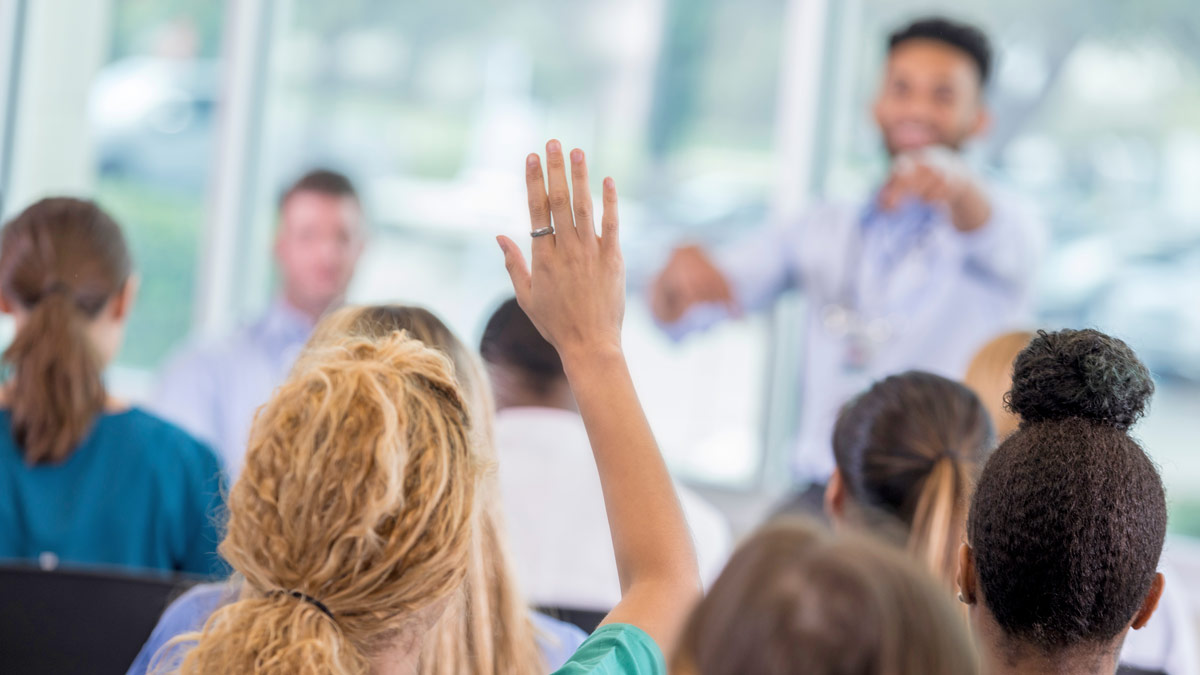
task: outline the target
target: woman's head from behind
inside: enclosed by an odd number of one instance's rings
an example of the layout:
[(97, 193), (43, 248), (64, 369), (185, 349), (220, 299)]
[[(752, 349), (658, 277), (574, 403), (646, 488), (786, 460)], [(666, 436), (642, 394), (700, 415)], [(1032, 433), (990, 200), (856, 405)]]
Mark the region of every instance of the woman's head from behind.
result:
[(101, 378), (102, 370), (118, 351), (125, 321), (131, 308), (135, 285), (131, 279), (131, 260), (119, 226), (92, 202), (53, 197), (33, 204), (4, 227), (0, 248), (0, 309), (14, 316), (17, 332), (3, 359), (13, 370), (8, 392), (16, 439), (29, 463), (62, 461), (79, 442), (105, 405), (106, 395)]
[(849, 522), (871, 530), (896, 533), (907, 543), (907, 548), (948, 584), (952, 583), (958, 547), (962, 539), (971, 489), (993, 441), (987, 413), (975, 396), (962, 385), (942, 377), (924, 372), (910, 372), (883, 379), (844, 407), (834, 428), (833, 447), (837, 469), (826, 493), (826, 508), (836, 523)]
[(1154, 464), (1127, 431), (1142, 415), (1154, 388), (1149, 372), (1125, 343), (1093, 330), (1066, 330), (1054, 333), (1041, 332), (1017, 358), (1010, 398), (1012, 410), (1020, 416), (1021, 425), (995, 452), (984, 469), (973, 502), (968, 530), (968, 545), (962, 552), (960, 584), (987, 653), (1008, 663), (1054, 662), (1065, 672), (1101, 672), (1114, 664), (1126, 630), (1143, 625), (1156, 605), (1163, 579), (1156, 571), (1165, 535), (1167, 517), (1163, 485)]
[(976, 672), (975, 661), (963, 623), (945, 591), (907, 555), (875, 540), (853, 535), (835, 538), (807, 521), (782, 519), (765, 527), (741, 546), (689, 620), (672, 671), (682, 675), (734, 675), (751, 672), (763, 675), (879, 675), (913, 673), (928, 675), (960, 675)]
[(245, 467), (229, 495), (229, 530), (219, 551), (245, 581), (240, 600), (217, 611), (181, 665), (184, 672), (364, 673), (370, 669), (370, 658), (401, 646), (410, 659), (451, 596), (458, 591), (466, 572), (477, 467), (470, 449), (468, 414), (445, 356), (399, 333), (377, 340), (352, 338), (318, 347), (305, 355), (306, 368), (295, 371), (258, 413), (251, 435)]
[[(470, 412), (472, 453), (482, 470), (476, 492), (474, 526), (465, 590), (450, 606), (427, 646), (421, 664), (422, 675), (438, 675), (470, 671), (476, 675), (534, 672), (543, 667), (527, 605), (517, 586), (506, 545), (507, 539), (494, 471), (495, 456), (492, 438), (493, 405), (491, 391), (478, 359), (436, 315), (420, 307), (397, 305), (345, 307), (325, 317), (310, 340), (309, 349), (351, 337), (381, 339), (400, 331), (451, 358), (455, 377)], [(307, 357), (302, 357), (295, 369), (306, 368)]]

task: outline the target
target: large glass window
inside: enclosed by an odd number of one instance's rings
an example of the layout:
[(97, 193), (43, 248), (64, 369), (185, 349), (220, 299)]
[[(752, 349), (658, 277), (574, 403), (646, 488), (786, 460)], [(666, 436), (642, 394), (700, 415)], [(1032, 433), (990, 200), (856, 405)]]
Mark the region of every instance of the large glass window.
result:
[(887, 31), (922, 12), (941, 11), (984, 25), (998, 44), (999, 66), (989, 96), (996, 122), (988, 136), (972, 151), (981, 166), (1036, 200), (1045, 215), (1052, 241), (1037, 293), (1041, 327), (1094, 326), (1128, 340), (1155, 372), (1159, 386), (1149, 417), (1136, 429), (1166, 478), (1175, 531), (1200, 533), (1200, 467), (1195, 449), (1195, 409), (1200, 400), (1200, 303), (1200, 201), (1194, 180), (1200, 169), (1200, 69), (1197, 58), (1200, 4), (1183, 2), (1097, 3), (1080, 0), (1054, 3), (969, 1), (845, 0), (837, 4), (837, 35), (825, 113), (824, 191), (832, 195), (860, 195), (882, 176), (883, 153), (867, 111), (879, 71)]
[(96, 165), (95, 197), (124, 226), (141, 280), (140, 294), (115, 371), (118, 389), (133, 393), (147, 390), (149, 372), (187, 336), (191, 327), (198, 254), (201, 248), (207, 184), (216, 134), (216, 111), (219, 89), (218, 55), (223, 3), (204, 0), (111, 0), (110, 53), (92, 83), (87, 114)]
[(492, 234), (524, 235), (528, 228), (522, 173), (522, 158), (552, 136), (588, 150), (594, 171), (618, 178), (631, 289), (626, 338), (640, 390), (670, 461), (684, 476), (726, 485), (749, 484), (760, 469), (767, 337), (764, 322), (748, 322), (712, 332), (680, 348), (669, 344), (652, 321), (638, 292), (672, 243), (758, 223), (769, 202), (784, 0), (654, 0), (494, 2), (458, 0), (436, 3), (399, 3), (377, 0), (336, 3), (296, 0), (279, 4), (269, 62), (259, 162), (264, 171), (255, 201), (255, 229), (245, 250), (251, 293), (239, 296), (244, 314), (263, 307), (271, 291), (269, 243), (275, 200), (285, 184), (309, 167), (323, 165), (349, 173), (364, 191), (374, 231), (350, 295), (353, 301), (406, 301), (436, 309), (462, 336), (477, 337), (486, 314), (510, 291)]

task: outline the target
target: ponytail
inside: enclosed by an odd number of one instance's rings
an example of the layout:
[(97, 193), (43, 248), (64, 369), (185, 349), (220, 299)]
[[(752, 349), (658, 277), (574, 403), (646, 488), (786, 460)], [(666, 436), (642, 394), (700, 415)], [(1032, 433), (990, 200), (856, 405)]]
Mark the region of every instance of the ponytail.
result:
[(963, 465), (949, 454), (944, 454), (937, 459), (922, 484), (913, 513), (907, 547), (909, 553), (922, 562), (935, 577), (953, 585), (956, 573), (956, 556), (958, 544), (962, 541), (965, 533), (965, 521), (971, 483), (971, 479)]
[(48, 198), (35, 203), (7, 224), (0, 236), (0, 292), (9, 306), (26, 314), (23, 323), (2, 359), (10, 370), (7, 384), (14, 437), (28, 464), (63, 462), (84, 438), (105, 404), (106, 394), (101, 376), (104, 365), (88, 334), (88, 325), (125, 287), (131, 273), (131, 262), (120, 226), (92, 202), (66, 198)]
[(12, 370), (10, 388), (13, 434), (28, 464), (62, 462), (86, 435), (94, 419), (104, 407), (106, 394), (102, 380), (100, 361), (86, 333), (86, 320), (65, 291), (55, 290), (46, 295), (31, 308), (25, 322), (2, 357)]
[(168, 645), (159, 661), (183, 674), (263, 672), (297, 674), (366, 675), (371, 657), (400, 640), (420, 641), (462, 589), (474, 530), (473, 513), (479, 466), (472, 454), (470, 418), (448, 359), (400, 332), (375, 340), (352, 338), (308, 349), (289, 378), (259, 411), (250, 435), (245, 468), (229, 493), (227, 533), (218, 551), (244, 581), (240, 600), (214, 613), (200, 634), (182, 635)]

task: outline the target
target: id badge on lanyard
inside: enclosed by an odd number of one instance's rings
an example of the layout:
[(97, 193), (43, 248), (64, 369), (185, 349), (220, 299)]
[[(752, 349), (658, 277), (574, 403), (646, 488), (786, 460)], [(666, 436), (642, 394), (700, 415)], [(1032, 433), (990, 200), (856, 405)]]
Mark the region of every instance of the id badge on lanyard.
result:
[(844, 371), (851, 374), (860, 374), (866, 371), (882, 349), (893, 337), (894, 329), (891, 321), (885, 318), (866, 318), (850, 307), (840, 304), (829, 304), (822, 310), (822, 321), (826, 331), (841, 342), (841, 366)]
[(872, 264), (883, 267), (876, 279), (885, 279), (899, 262), (894, 255), (867, 259), (864, 240), (870, 219), (879, 214), (872, 205), (864, 210), (858, 221), (860, 235), (857, 242), (847, 246), (842, 279), (836, 301), (823, 308), (821, 317), (825, 330), (841, 344), (841, 367), (847, 374), (860, 374), (867, 371), (880, 354), (894, 339), (898, 331), (895, 320), (886, 312), (886, 303), (874, 303), (878, 306), (872, 311), (863, 300), (863, 283), (861, 265)]

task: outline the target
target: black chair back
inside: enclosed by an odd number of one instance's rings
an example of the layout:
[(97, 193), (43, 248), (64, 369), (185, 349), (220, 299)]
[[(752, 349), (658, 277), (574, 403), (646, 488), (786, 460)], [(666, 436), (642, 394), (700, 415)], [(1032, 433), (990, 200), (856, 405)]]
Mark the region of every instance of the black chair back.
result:
[(69, 673), (122, 674), (126, 672), (169, 602), (198, 580), (189, 578), (71, 570), (44, 571), (31, 566), (0, 566), (0, 670), (6, 673)]

